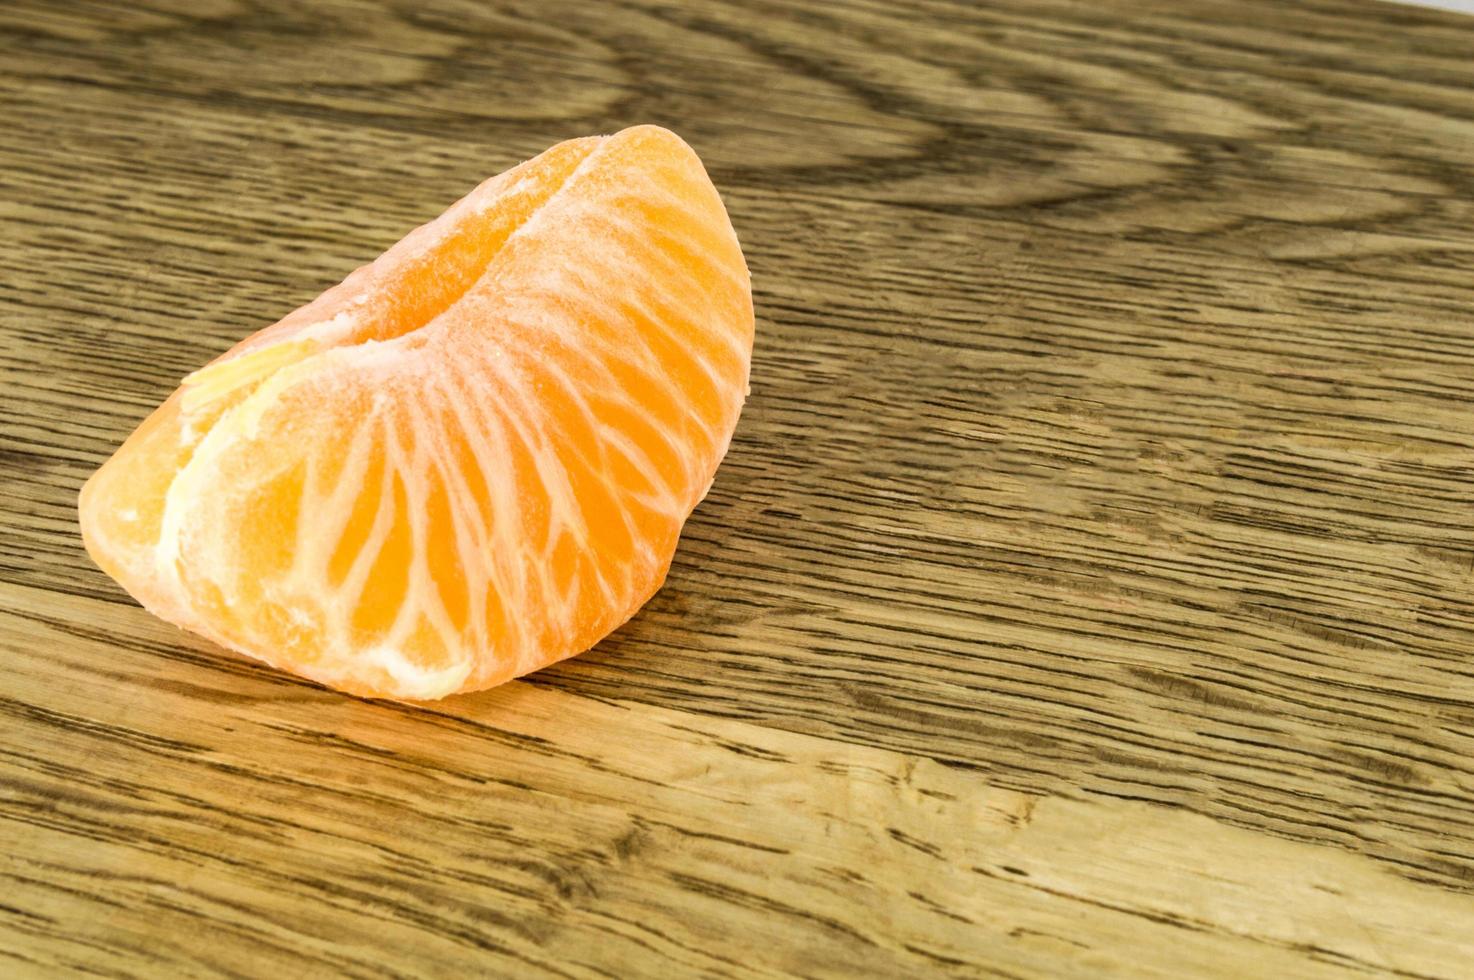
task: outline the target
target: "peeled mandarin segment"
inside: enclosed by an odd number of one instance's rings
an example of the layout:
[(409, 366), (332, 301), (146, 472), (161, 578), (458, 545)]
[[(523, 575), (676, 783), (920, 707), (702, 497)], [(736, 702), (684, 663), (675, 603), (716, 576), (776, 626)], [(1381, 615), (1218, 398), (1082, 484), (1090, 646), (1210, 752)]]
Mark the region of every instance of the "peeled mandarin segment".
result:
[(610, 136), (567, 141), (489, 181), (323, 295), (191, 375), (84, 486), (79, 507), (84, 540), (96, 562), (153, 613), (233, 649), (352, 694), (427, 700), (489, 687), (585, 650), (633, 615), (664, 581), (683, 523), (705, 493), (728, 446), (747, 390), (754, 322), (747, 269), (723, 205), (694, 152), (671, 132), (645, 125)]

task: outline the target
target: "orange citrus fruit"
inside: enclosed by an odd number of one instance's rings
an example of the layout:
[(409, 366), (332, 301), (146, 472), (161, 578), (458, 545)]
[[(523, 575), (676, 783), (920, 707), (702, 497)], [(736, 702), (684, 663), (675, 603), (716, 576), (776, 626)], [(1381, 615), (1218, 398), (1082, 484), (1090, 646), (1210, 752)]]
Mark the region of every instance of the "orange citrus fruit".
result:
[(754, 325), (748, 271), (723, 204), (693, 150), (667, 130), (643, 125), (611, 136), (570, 140), (490, 180), (335, 287), (188, 377), (82, 488), (82, 534), (93, 559), (154, 614), (241, 652), (347, 692), (404, 699), (427, 699), (492, 686), (587, 649), (634, 614), (665, 579), (683, 522), (705, 494), (728, 447), (746, 393)]

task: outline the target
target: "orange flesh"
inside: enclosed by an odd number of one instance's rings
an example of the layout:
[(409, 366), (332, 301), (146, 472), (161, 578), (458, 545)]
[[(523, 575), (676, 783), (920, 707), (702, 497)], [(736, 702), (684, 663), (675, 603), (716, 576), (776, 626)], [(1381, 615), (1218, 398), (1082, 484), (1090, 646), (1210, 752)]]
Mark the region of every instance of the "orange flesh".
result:
[(730, 440), (746, 391), (753, 315), (746, 268), (720, 200), (695, 155), (676, 136), (654, 127), (637, 127), (614, 136), (568, 141), (488, 182), (317, 300), (255, 335), (186, 380), (84, 487), (80, 507), (84, 539), (98, 563), (155, 613), (240, 651), (354, 693), (416, 699), (487, 687), (586, 649), (635, 612), (663, 581), (682, 524), (705, 491)]

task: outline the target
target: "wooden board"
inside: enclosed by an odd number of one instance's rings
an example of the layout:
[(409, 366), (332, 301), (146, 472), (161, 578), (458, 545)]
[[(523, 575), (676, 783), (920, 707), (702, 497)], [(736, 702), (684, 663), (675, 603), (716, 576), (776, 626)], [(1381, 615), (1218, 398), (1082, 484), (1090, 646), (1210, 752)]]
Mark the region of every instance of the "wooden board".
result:
[[(1468, 976), (1474, 955), (1474, 18), (1357, 0), (1286, 2), (695, 3), (11, 1), (0, 17), (0, 654), (0, 974), (283, 976)], [(498, 690), (417, 709), (342, 697), (234, 657), (151, 619), (90, 564), (76, 534), (78, 486), (183, 375), (368, 260), (480, 180), (560, 139), (648, 121), (671, 126), (696, 146), (724, 194), (752, 268), (759, 329), (751, 399), (715, 487), (690, 524), (667, 586), (634, 622), (583, 657)]]

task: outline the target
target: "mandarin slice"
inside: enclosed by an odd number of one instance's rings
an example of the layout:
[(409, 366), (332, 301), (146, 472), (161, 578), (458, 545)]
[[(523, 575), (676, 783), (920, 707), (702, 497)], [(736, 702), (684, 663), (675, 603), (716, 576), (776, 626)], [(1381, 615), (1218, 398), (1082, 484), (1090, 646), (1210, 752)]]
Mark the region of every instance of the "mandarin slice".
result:
[(82, 488), (79, 508), (84, 541), (95, 561), (152, 613), (232, 649), (338, 689), (362, 695), (418, 700), (490, 687), (587, 649), (634, 614), (665, 579), (683, 523), (706, 492), (729, 445), (747, 388), (754, 325), (748, 271), (723, 204), (692, 149), (667, 130), (643, 125), (611, 136), (570, 140), (488, 181), (341, 283), (189, 376)]

